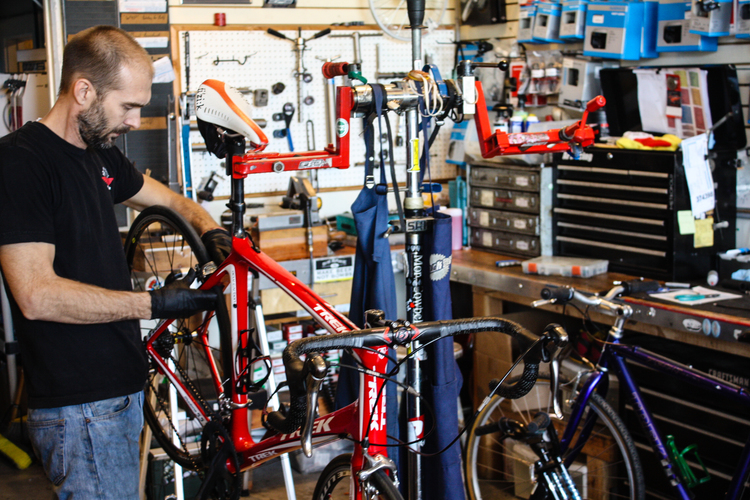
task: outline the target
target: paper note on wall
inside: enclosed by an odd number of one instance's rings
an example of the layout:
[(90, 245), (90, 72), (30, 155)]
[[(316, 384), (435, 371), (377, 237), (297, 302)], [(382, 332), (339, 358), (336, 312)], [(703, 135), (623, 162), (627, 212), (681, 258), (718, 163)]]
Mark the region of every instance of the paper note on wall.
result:
[(154, 72), (153, 83), (167, 83), (172, 81), (175, 79), (175, 75), (171, 61), (168, 57), (162, 57), (154, 62), (153, 66), (154, 68)]
[(675, 133), (675, 130), (670, 130), (667, 124), (666, 105), (666, 81), (663, 75), (657, 74), (656, 70), (648, 69), (634, 69), (633, 72), (637, 79), (637, 88), (639, 108), (642, 126), (642, 130), (657, 133)]
[(679, 234), (684, 235), (695, 234), (695, 220), (693, 214), (691, 210), (683, 210), (677, 212)]
[(119, 0), (119, 12), (167, 12), (167, 0)]
[(700, 217), (706, 212), (715, 208), (715, 195), (713, 181), (709, 165), (706, 158), (708, 152), (706, 135), (702, 134), (682, 141), (681, 145), (683, 152), (683, 161), (690, 197), (692, 211), (695, 217)]
[(695, 223), (694, 248), (712, 247), (714, 244), (713, 217), (707, 217), (706, 219), (696, 220)]

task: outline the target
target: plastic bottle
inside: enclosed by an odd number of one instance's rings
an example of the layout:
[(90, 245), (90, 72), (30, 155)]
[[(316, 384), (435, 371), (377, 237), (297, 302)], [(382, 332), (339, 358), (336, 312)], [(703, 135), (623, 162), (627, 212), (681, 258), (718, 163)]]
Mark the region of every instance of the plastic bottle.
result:
[(524, 121), (523, 128), (523, 132), (527, 132), (532, 124), (539, 123), (539, 120), (537, 116), (533, 114), (529, 114)]

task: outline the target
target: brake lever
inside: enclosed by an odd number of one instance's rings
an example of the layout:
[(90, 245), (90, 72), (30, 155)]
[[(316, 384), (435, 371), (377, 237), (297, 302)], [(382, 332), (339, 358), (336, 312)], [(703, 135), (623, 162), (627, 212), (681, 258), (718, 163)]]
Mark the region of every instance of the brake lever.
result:
[(312, 455), (312, 436), (314, 425), (315, 416), (317, 412), (317, 405), (319, 389), (327, 373), (328, 368), (326, 362), (320, 354), (310, 354), (306, 362), (309, 369), (308, 374), (306, 379), (307, 395), (306, 405), (307, 411), (306, 419), (301, 432), (301, 442), (303, 451), (306, 457), (310, 458)]
[(563, 416), (559, 399), (559, 379), (560, 363), (559, 356), (563, 349), (568, 343), (568, 336), (566, 331), (560, 325), (552, 324), (545, 328), (544, 334), (549, 339), (545, 344), (543, 348), (545, 353), (549, 355), (550, 342), (558, 348), (549, 358), (550, 376), (550, 389), (552, 393), (552, 402), (554, 414), (557, 419), (562, 420)]

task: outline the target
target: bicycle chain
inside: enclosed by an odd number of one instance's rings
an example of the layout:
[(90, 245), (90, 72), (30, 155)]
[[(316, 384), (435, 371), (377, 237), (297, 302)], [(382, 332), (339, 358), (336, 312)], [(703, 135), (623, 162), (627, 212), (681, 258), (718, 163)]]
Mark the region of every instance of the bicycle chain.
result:
[(172, 420), (171, 414), (167, 411), (166, 404), (162, 397), (160, 396), (158, 391), (153, 385), (153, 378), (149, 385), (150, 385), (155, 395), (160, 408), (163, 413), (167, 416), (167, 420), (172, 431), (174, 436), (175, 434), (179, 441), (182, 448), (186, 453), (192, 464), (194, 470), (198, 471), (199, 469), (198, 465), (192, 457), (187, 449), (186, 445), (183, 441), (181, 435), (175, 427)]
[[(210, 409), (207, 403), (198, 390), (196, 389), (191, 380), (176, 360), (170, 355), (169, 358), (173, 363), (177, 372), (179, 372), (183, 382), (191, 393), (195, 396), (198, 402), (206, 413), (207, 414), (213, 413)], [(168, 421), (172, 431), (176, 434), (182, 448), (188, 456), (195, 470), (198, 471), (199, 467), (191, 455), (180, 435), (178, 431), (174, 426), (171, 416), (166, 409), (165, 402), (156, 389), (152, 384), (152, 388), (162, 411), (169, 416)]]

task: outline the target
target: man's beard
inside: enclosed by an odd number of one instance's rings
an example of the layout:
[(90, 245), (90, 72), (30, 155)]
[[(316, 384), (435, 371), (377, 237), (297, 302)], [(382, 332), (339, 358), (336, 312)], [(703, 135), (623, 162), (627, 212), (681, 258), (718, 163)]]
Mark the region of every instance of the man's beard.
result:
[(116, 137), (110, 137), (111, 134), (121, 134), (126, 133), (131, 129), (127, 126), (114, 129), (110, 129), (101, 103), (98, 96), (92, 106), (87, 110), (81, 112), (78, 117), (79, 132), (83, 141), (91, 148), (104, 149), (113, 147)]

